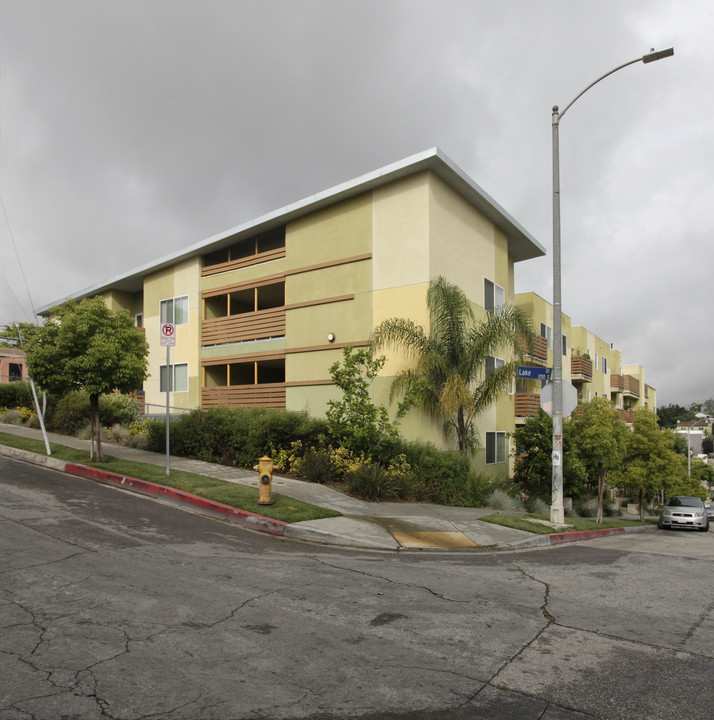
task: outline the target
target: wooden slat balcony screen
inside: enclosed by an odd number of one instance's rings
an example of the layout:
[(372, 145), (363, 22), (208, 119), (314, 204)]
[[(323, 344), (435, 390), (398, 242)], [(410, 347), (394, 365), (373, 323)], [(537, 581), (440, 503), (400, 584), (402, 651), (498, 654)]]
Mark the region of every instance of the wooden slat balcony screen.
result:
[(617, 390), (622, 391), (624, 388), (624, 383), (623, 376), (618, 374), (610, 374), (610, 384), (611, 390)]
[(626, 423), (630, 423), (630, 424), (634, 422), (634, 411), (630, 410), (620, 410), (619, 412), (622, 420)]
[(540, 408), (540, 395), (537, 393), (515, 393), (514, 410), (514, 417), (531, 417), (535, 416)]
[(252, 385), (207, 387), (202, 388), (202, 408), (221, 406), (268, 407), (284, 409), (286, 405), (286, 383), (269, 383)]
[(218, 345), (278, 337), (284, 337), (286, 324), (284, 307), (280, 307), (229, 316), (204, 320), (202, 324), (202, 346)]
[(639, 397), (640, 393), (640, 384), (639, 380), (629, 375), (623, 375), (623, 391)]
[(571, 359), (571, 376), (578, 376), (592, 379), (592, 362), (590, 359), (580, 356), (573, 356)]
[(202, 269), (202, 277), (204, 277), (261, 263), (282, 258), (286, 255), (285, 247), (281, 247), (275, 249), (234, 260), (231, 260), (221, 263), (204, 266)]
[(535, 336), (533, 343), (533, 349), (532, 353), (529, 351), (527, 343), (525, 339), (521, 339), (519, 344), (521, 352), (523, 355), (546, 362), (548, 357), (548, 351), (547, 338), (540, 336)]

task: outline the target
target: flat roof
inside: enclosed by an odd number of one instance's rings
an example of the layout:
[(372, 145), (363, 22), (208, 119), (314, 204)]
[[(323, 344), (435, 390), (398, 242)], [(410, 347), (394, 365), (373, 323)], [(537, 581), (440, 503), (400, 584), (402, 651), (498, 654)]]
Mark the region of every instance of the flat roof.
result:
[(135, 293), (142, 290), (144, 276), (171, 266), (181, 261), (221, 249), (242, 239), (292, 221), (323, 208), (423, 171), (430, 171), (463, 197), (505, 233), (508, 239), (509, 252), (516, 262), (546, 255), (545, 248), (493, 199), (438, 148), (433, 148), (343, 183), (191, 245), (171, 254), (35, 310), (38, 315), (46, 314), (50, 309), (67, 300), (79, 300), (113, 290)]

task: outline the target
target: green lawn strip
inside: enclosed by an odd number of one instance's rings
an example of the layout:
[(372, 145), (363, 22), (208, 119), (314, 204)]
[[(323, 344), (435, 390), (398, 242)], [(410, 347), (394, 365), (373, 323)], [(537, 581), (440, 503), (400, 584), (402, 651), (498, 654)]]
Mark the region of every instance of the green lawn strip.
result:
[[(165, 466), (154, 465), (123, 460), (105, 454), (105, 463), (90, 463), (89, 452), (51, 443), (52, 456), (61, 460), (94, 467), (124, 476), (131, 477), (167, 486), (234, 507), (285, 522), (296, 522), (341, 516), (339, 512), (317, 506), (276, 493), (272, 494), (274, 505), (258, 505), (258, 489), (179, 470), (171, 470), (170, 476), (166, 475)], [(0, 444), (39, 454), (45, 455), (45, 445), (42, 441), (0, 432)]]
[[(560, 532), (549, 526), (538, 523), (530, 522), (529, 518), (548, 520), (550, 518), (542, 515), (510, 515), (498, 513), (479, 518), (480, 520), (537, 534), (551, 534)], [(649, 525), (658, 523), (656, 518), (646, 518), (644, 523), (634, 520), (623, 520), (619, 518), (605, 518), (602, 523), (597, 523), (594, 519), (584, 518), (573, 518), (565, 517), (566, 524), (573, 525), (573, 528), (561, 532), (572, 532), (603, 529), (620, 527)]]

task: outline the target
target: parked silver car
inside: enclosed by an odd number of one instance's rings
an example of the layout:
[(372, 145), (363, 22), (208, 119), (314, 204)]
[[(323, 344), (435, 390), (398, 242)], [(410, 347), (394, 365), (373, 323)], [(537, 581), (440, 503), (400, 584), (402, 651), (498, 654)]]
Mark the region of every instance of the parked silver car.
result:
[(710, 521), (714, 518), (714, 499), (709, 499), (704, 502), (705, 509), (708, 517)]
[(686, 527), (699, 529), (700, 531), (707, 532), (709, 528), (709, 518), (703, 502), (700, 498), (688, 496), (671, 496), (665, 503), (660, 514), (658, 526), (661, 529), (669, 529), (677, 527)]

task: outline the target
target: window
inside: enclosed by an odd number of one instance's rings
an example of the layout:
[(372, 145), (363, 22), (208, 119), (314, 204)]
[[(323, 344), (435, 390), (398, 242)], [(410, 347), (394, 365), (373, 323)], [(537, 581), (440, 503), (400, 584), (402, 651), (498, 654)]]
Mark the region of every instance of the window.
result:
[(23, 370), (22, 364), (14, 363), (10, 362), (8, 368), (9, 378), (9, 382), (13, 382), (22, 380)]
[(548, 349), (552, 349), (552, 328), (541, 322), (540, 327), (540, 336), (547, 339), (547, 345)]
[(135, 326), (139, 328), (143, 328), (143, 313), (139, 313), (135, 315)]
[(602, 370), (604, 374), (607, 374), (607, 358), (603, 357), (602, 360)]
[[(489, 356), (485, 360), (485, 377), (488, 378), (488, 376), (498, 368), (502, 367), (506, 362), (502, 359)], [(512, 395), (514, 386), (512, 382), (509, 387), (508, 383), (504, 383), (500, 390), (507, 391)]]
[(564, 334), (562, 337), (562, 354), (567, 357), (567, 338)]
[(508, 457), (507, 446), (507, 434), (504, 432), (486, 432), (486, 464), (506, 463)]
[(484, 281), (484, 301), (486, 310), (495, 314), (500, 314), (503, 310), (505, 303), (505, 292), (503, 288), (486, 279)]
[[(170, 392), (188, 392), (188, 363), (181, 364), (174, 364), (170, 365)], [(167, 366), (163, 364), (160, 368), (160, 392), (167, 392)]]
[(502, 359), (489, 356), (485, 361), (485, 373), (487, 378), (496, 368), (502, 367), (506, 362)]
[(169, 323), (177, 325), (188, 324), (188, 296), (186, 295), (161, 301), (160, 304), (160, 323)]
[(596, 353), (594, 357), (594, 369), (597, 370), (599, 366), (599, 357), (597, 353)]

